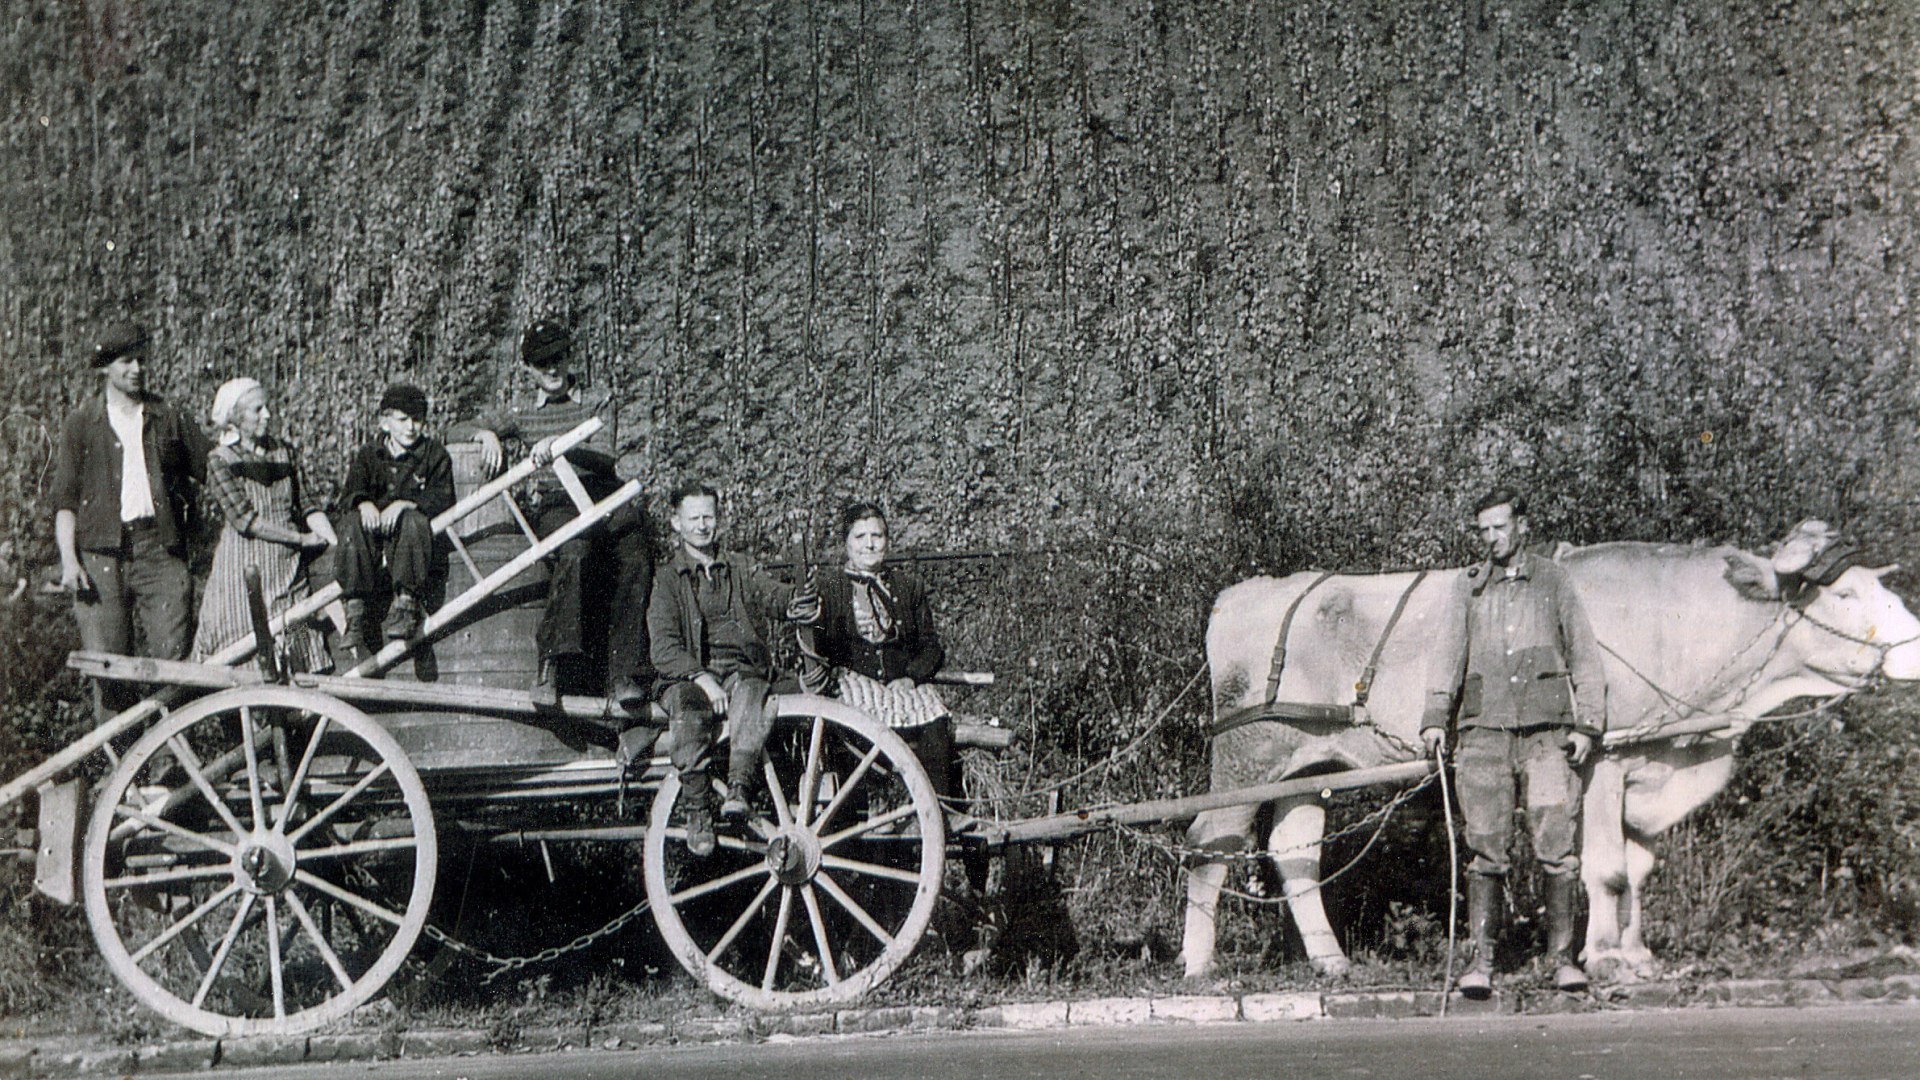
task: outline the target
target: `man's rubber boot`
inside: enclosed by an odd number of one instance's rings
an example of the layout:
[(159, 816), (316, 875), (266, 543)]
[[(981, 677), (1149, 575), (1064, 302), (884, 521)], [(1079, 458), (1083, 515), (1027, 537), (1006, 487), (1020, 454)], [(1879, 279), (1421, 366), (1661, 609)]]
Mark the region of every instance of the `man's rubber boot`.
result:
[(1574, 917), (1579, 880), (1572, 875), (1554, 876), (1546, 876), (1546, 910), (1548, 926), (1548, 956), (1555, 963), (1554, 980), (1555, 987), (1564, 992), (1577, 993), (1586, 991), (1590, 983), (1587, 974), (1577, 962), (1574, 952)]
[(1499, 878), (1481, 875), (1469, 875), (1469, 927), (1472, 944), (1472, 962), (1456, 983), (1460, 993), (1470, 1000), (1485, 1000), (1491, 996), (1492, 986), (1494, 941), (1499, 910), (1502, 900), (1502, 884)]
[(693, 783), (682, 788), (682, 798), (685, 804), (684, 823), (687, 850), (693, 857), (704, 858), (713, 853), (717, 845), (715, 828), (712, 790), (704, 777), (697, 777)]

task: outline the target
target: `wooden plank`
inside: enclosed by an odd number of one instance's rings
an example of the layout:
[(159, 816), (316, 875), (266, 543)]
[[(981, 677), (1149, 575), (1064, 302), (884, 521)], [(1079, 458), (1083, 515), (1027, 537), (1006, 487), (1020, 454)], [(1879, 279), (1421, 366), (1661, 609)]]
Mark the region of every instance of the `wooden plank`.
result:
[(1063, 840), (1119, 824), (1129, 825), (1183, 821), (1204, 811), (1381, 784), (1401, 783), (1426, 777), (1434, 768), (1431, 762), (1417, 761), (1294, 779), (1206, 794), (1055, 815), (1006, 824), (982, 822), (965, 830), (994, 846), (1016, 843)]

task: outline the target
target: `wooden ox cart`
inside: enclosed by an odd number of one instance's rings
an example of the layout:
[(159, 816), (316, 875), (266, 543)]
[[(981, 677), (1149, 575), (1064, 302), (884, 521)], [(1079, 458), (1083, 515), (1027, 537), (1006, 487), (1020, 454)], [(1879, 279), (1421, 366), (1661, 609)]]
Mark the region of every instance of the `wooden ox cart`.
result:
[[(912, 751), (887, 727), (835, 700), (802, 694), (774, 694), (775, 720), (750, 821), (724, 830), (712, 857), (689, 857), (675, 810), (680, 790), (659, 743), (623, 763), (612, 738), (614, 709), (602, 698), (565, 697), (557, 710), (536, 710), (508, 656), (531, 654), (527, 598), (547, 554), (638, 494), (635, 483), (596, 503), (558, 455), (552, 466), (583, 512), (568, 528), (539, 540), (514, 506), (509, 490), (535, 471), (527, 461), (471, 492), (433, 524), (451, 546), (449, 598), (413, 642), (395, 642), (344, 675), (289, 674), (256, 640), (272, 642), (285, 626), (256, 603), (254, 635), (200, 664), (76, 652), (69, 664), (92, 677), (155, 684), (164, 688), (0, 790), (0, 805), (39, 788), (41, 835), (38, 883), (48, 894), (79, 902), (112, 973), (143, 1003), (181, 1026), (212, 1035), (302, 1032), (340, 1017), (380, 992), (428, 929), (443, 834), (456, 829), (470, 842), (640, 841), (650, 913), (680, 964), (720, 996), (761, 1008), (799, 1008), (853, 1000), (881, 982), (911, 954), (931, 920), (950, 849), (1061, 839), (1118, 821), (1177, 820), (1225, 799), (1260, 802), (1293, 789), (1349, 787), (1419, 775), (1422, 764), (1010, 824), (947, 814)], [(144, 725), (145, 729), (90, 794), (61, 774)], [(424, 657), (438, 665), (435, 681), (380, 676), (410, 657), (420, 675)], [(285, 616), (308, 619), (338, 595), (331, 585)], [(960, 743), (1004, 745), (1004, 732), (961, 730)], [(644, 824), (623, 812), (644, 791), (652, 797)], [(560, 453), (598, 426), (591, 421), (559, 441)]]

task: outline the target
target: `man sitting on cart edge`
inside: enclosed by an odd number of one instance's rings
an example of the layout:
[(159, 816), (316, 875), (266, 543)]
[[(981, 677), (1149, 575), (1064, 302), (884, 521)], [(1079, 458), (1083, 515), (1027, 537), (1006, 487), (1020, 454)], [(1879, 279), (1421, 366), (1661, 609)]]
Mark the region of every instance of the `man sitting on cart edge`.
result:
[(731, 725), (727, 796), (719, 811), (726, 817), (744, 817), (748, 811), (747, 795), (772, 721), (766, 702), (774, 675), (772, 653), (761, 627), (772, 618), (809, 623), (819, 616), (819, 596), (778, 582), (747, 558), (718, 545), (722, 525), (718, 490), (704, 482), (692, 481), (677, 485), (668, 498), (675, 543), (655, 584), (647, 611), (652, 661), (665, 685), (661, 697), (668, 714), (672, 766), (682, 786), (688, 852), (700, 857), (715, 850), (713, 788), (707, 774), (721, 716)]
[[(526, 443), (533, 464), (540, 466), (522, 501), (537, 534), (546, 538), (580, 515), (556, 474), (543, 468), (553, 459), (553, 441), (594, 416), (604, 426), (565, 454), (591, 498), (604, 499), (620, 485), (615, 472), (617, 406), (607, 389), (586, 386), (570, 371), (573, 337), (559, 322), (538, 319), (527, 327), (520, 342), (521, 362), (534, 385), (518, 390), (506, 403), (450, 430), (449, 439), (473, 438), (481, 444), (483, 468), (496, 474), (504, 464), (502, 438)], [(650, 539), (638, 501), (620, 506), (602, 522), (564, 544), (552, 558), (546, 610), (536, 636), (541, 663), (531, 689), (536, 706), (556, 708), (562, 686), (586, 656), (583, 573), (611, 570), (615, 579), (605, 623), (608, 694), (625, 711), (638, 714), (646, 708), (652, 676), (648, 661), (646, 610), (654, 569)]]

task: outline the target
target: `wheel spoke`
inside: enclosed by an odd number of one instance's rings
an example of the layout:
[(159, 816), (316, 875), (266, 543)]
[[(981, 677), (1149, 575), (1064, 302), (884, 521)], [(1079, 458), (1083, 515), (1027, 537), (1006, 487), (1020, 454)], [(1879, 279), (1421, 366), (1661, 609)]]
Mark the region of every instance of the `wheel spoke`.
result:
[(397, 926), (402, 925), (404, 920), (402, 916), (366, 898), (335, 885), (305, 870), (295, 870), (294, 880), (343, 903)]
[(821, 716), (814, 716), (810, 728), (808, 753), (800, 786), (798, 814), (800, 824), (806, 825), (812, 822), (814, 805), (817, 795), (826, 721)]
[(131, 958), (136, 965), (196, 924), (222, 903), (242, 890), (238, 882), (232, 883), (209, 898), (132, 954)]
[(176, 867), (143, 874), (137, 874), (103, 879), (102, 886), (111, 889), (149, 887), (173, 882), (230, 876), (232, 872), (231, 864), (204, 864), (196, 866)]
[(227, 932), (211, 960), (191, 1003), (194, 1008), (200, 1008), (223, 967), (242, 929), (247, 916), (251, 913), (256, 897), (250, 893), (243, 893), (239, 907)]
[(300, 840), (317, 828), (390, 771), (390, 763), (382, 761), (352, 786), (338, 796), (317, 814), (288, 836), (289, 842), (297, 845)]
[(824, 871), (816, 875), (814, 881), (820, 889), (844, 908), (871, 934), (885, 947), (891, 947), (895, 940), (863, 907), (844, 891)]
[(750, 902), (717, 943), (706, 955), (709, 962), (714, 962), (735, 940), (751, 920), (763, 907), (767, 899), (779, 884), (776, 878), (770, 876), (754, 899)]
[(829, 985), (836, 985), (840, 980), (817, 897), (811, 884), (803, 884), (800, 888), (803, 901), (806, 908), (813, 935), (823, 966), (823, 972)]
[(861, 780), (881, 754), (881, 747), (876, 743), (865, 755), (840, 788), (833, 799), (821, 814), (811, 820), (816, 829), (825, 825), (844, 804)]
[(408, 836), (357, 841), (325, 848), (296, 851), (297, 857), (302, 863), (313, 860), (349, 857), (371, 853), (414, 849), (417, 845), (416, 838)]
[(918, 813), (915, 805), (909, 804), (894, 809), (883, 815), (865, 820), (831, 835), (821, 838), (821, 847), (827, 848), (862, 835)]
[(763, 754), (761, 762), (764, 779), (773, 797), (778, 824), (783, 830), (792, 824), (792, 808), (786, 799), (782, 785), (774, 765), (770, 757)]
[(918, 872), (853, 860), (838, 856), (823, 854), (821, 860), (822, 868), (842, 869), (854, 873), (893, 880), (917, 886), (920, 882), (920, 876)]
[[(187, 799), (191, 784), (172, 788), (157, 804), (149, 804), (146, 808), (149, 813), (162, 815), (170, 812)], [(218, 776), (238, 764), (241, 757), (241, 750), (237, 746), (224, 752), (212, 762), (202, 767)], [(115, 824), (110, 835), (111, 840), (121, 840), (137, 830), (137, 822), (126, 821)]]
[(148, 812), (120, 804), (114, 808), (117, 814), (138, 822), (160, 832), (176, 837), (202, 850), (211, 851), (231, 858), (237, 855), (238, 847), (202, 833), (197, 833), (175, 823), (153, 816)]
[(286, 1015), (283, 968), (280, 935), (280, 926), (276, 896), (269, 894), (264, 899), (270, 975), (274, 1013), (275, 1019), (284, 1019)]
[(292, 890), (284, 894), (295, 917), (335, 977), (342, 990), (352, 989), (353, 982), (333, 949), (329, 945), (303, 901)]
[(258, 746), (252, 722), (252, 711), (247, 705), (241, 705), (239, 715), (246, 768), (248, 795), (255, 828), (263, 827), (266, 821), (262, 797)]
[(275, 831), (284, 831), (287, 821), (310, 772), (314, 758), (331, 722), (328, 716), (320, 715), (303, 751), (301, 759), (293, 778), (288, 784), (284, 801), (279, 808), (274, 824)]
[(785, 938), (789, 927), (794, 889), (790, 886), (783, 886), (770, 948), (761, 983), (761, 990), (772, 993), (780, 959), (784, 951)]
[(174, 750), (177, 761), (187, 773), (191, 782), (218, 814), (236, 837), (247, 835), (248, 830), (244, 828), (215, 790), (202, 769), (201, 763), (184, 738), (176, 734), (167, 740), (167, 745)]
[(671, 895), (670, 902), (677, 906), (687, 901), (716, 892), (742, 882), (750, 880), (759, 875), (772, 873), (763, 862), (757, 862), (752, 865), (707, 882), (686, 889)]

